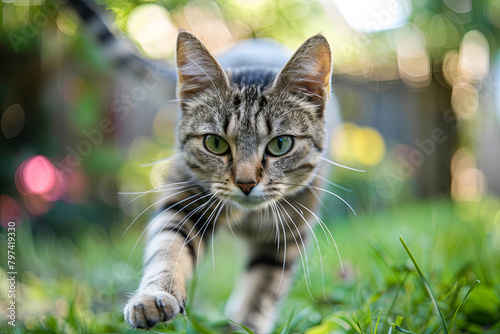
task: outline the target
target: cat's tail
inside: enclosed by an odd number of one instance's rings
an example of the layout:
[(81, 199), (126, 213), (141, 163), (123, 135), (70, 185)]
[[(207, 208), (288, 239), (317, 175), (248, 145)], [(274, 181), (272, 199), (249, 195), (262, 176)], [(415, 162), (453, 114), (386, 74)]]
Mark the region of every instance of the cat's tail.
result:
[(113, 67), (120, 71), (125, 70), (134, 72), (138, 77), (145, 77), (152, 69), (156, 73), (170, 80), (176, 81), (176, 74), (175, 67), (169, 64), (165, 61), (148, 60), (138, 56), (138, 49), (126, 38), (116, 38), (100, 13), (99, 8), (94, 1), (88, 0), (72, 0), (65, 2), (65, 5), (70, 7), (75, 10), (85, 28), (99, 46), (103, 54), (111, 63)]

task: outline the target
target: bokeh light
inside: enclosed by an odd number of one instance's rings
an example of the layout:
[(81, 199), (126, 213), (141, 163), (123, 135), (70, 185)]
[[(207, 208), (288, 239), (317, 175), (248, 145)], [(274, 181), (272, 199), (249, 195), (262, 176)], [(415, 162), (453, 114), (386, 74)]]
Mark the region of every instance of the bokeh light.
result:
[(410, 2), (406, 0), (381, 0), (375, 1), (369, 0), (353, 1), (331, 0), (321, 0), (324, 2), (329, 1), (333, 1), (341, 14), (350, 26), (357, 31), (364, 32), (375, 32), (382, 31), (399, 27), (405, 24), (410, 16), (412, 7)]
[(459, 62), (460, 74), (464, 76), (464, 80), (472, 82), (479, 82), (484, 79), (485, 79), (489, 72), (489, 45), (487, 40), (483, 34), (477, 30), (473, 30), (468, 32), (464, 35), (460, 49), (460, 60)]
[(38, 194), (44, 194), (48, 192), (55, 186), (56, 180), (55, 171), (54, 167), (50, 161), (44, 156), (35, 156), (27, 160), (22, 171), (22, 178), (25, 188), (29, 193)]
[(1, 130), (4, 136), (8, 139), (14, 138), (20, 134), (24, 127), (25, 123), (25, 114), (23, 108), (18, 104), (13, 104), (6, 109), (3, 113), (1, 117)]
[(23, 196), (24, 205), (32, 215), (39, 215), (47, 212), (53, 205), (52, 203), (57, 201), (65, 194), (65, 175), (46, 157), (42, 155), (37, 155), (29, 157), (22, 162), (17, 169), (15, 177), (15, 183), (18, 190)]
[(77, 32), (77, 28), (78, 28), (75, 22), (77, 19), (75, 18), (76, 14), (77, 13), (71, 12), (61, 12), (57, 15), (56, 22), (57, 26), (60, 31), (64, 34), (71, 37), (75, 36)]
[(451, 195), (453, 199), (460, 201), (477, 201), (482, 198), (486, 191), (486, 179), (484, 173), (477, 168), (474, 155), (469, 149), (462, 147), (455, 152), (452, 157), (451, 170), (452, 176)]
[(230, 46), (230, 45), (234, 43), (234, 39), (225, 22), (220, 9), (216, 2), (204, 0), (192, 0), (185, 6), (183, 11), (184, 17), (180, 24), (186, 25), (184, 27), (201, 39), (210, 50), (215, 53)]
[(413, 88), (424, 88), (430, 83), (431, 79), (430, 59), (425, 48), (425, 39), (419, 28), (415, 25), (410, 25), (396, 33), (398, 39), (397, 50), (397, 57), (399, 74), (401, 79), (409, 86)]
[(386, 149), (385, 141), (380, 133), (375, 129), (371, 127), (360, 127), (351, 122), (347, 122), (335, 128), (331, 141), (331, 152), (336, 160), (345, 164), (360, 164), (366, 166), (375, 166), (383, 159)]
[(174, 50), (177, 30), (170, 20), (169, 12), (164, 7), (153, 4), (144, 4), (133, 9), (128, 18), (128, 30), (132, 38), (136, 41), (138, 45), (147, 56), (156, 59), (166, 59)]
[(462, 82), (455, 85), (453, 87), (451, 99), (451, 105), (453, 109), (457, 116), (461, 119), (471, 119), (475, 114), (478, 109), (479, 105), (479, 93), (477, 88), (471, 84)]
[(22, 214), (21, 208), (19, 204), (16, 200), (9, 196), (5, 194), (0, 194), (0, 220), (1, 226), (7, 228), (8, 222), (19, 222)]
[(459, 75), (458, 71), (459, 61), (459, 56), (457, 51), (452, 50), (447, 52), (446, 52), (443, 58), (442, 69), (444, 78), (449, 86), (452, 87), (454, 83), (458, 83), (458, 79)]

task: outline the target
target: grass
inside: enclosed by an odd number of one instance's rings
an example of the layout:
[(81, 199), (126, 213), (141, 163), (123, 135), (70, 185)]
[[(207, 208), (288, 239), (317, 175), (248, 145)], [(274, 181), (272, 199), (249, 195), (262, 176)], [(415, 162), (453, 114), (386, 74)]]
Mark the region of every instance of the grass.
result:
[[(322, 214), (338, 244), (344, 267), (342, 272), (334, 245), (328, 242), (320, 228), (315, 228), (323, 258), (324, 278), (320, 274), (319, 254), (313, 244), (308, 248), (312, 299), (307, 291), (300, 268), (293, 289), (284, 302), (275, 332), (280, 334), (303, 333), (309, 334), (350, 333), (500, 333), (500, 202), (495, 198), (473, 203), (452, 203), (445, 201), (414, 203), (358, 217), (350, 217), (333, 221), (327, 213)], [(132, 247), (141, 231), (138, 225), (121, 237), (125, 223), (113, 223), (109, 229), (89, 223), (84, 233), (71, 239), (57, 236), (57, 232), (47, 228), (38, 233), (34, 240), (28, 223), (24, 223), (17, 229), (18, 309), (16, 328), (10, 328), (2, 317), (0, 328), (15, 333), (140, 333), (124, 323), (121, 310), (127, 294), (135, 289), (140, 276), (141, 246), (131, 254)], [(227, 331), (231, 322), (223, 316), (224, 305), (230, 293), (235, 277), (245, 264), (238, 260), (238, 243), (230, 233), (223, 233), (214, 241), (215, 263), (209, 255), (199, 267), (197, 277), (191, 284), (186, 317), (179, 317), (166, 326), (158, 325), (151, 331), (158, 333), (221, 333)], [(2, 312), (5, 308), (6, 272), (3, 266), (0, 270), (0, 301)], [(240, 333), (250, 333), (241, 327)], [(4, 232), (0, 243), (4, 245)]]

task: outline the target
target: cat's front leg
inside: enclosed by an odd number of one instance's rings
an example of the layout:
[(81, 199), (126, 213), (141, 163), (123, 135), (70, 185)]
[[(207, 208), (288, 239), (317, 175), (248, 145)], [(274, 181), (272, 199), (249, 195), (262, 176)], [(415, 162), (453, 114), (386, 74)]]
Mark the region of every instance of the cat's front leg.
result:
[(182, 213), (179, 218), (175, 220), (166, 215), (165, 219), (157, 220), (152, 226), (145, 258), (144, 274), (141, 280), (139, 288), (129, 300), (124, 309), (124, 318), (133, 328), (152, 328), (156, 323), (170, 321), (180, 313), (184, 313), (186, 297), (185, 283), (187, 278), (191, 276), (196, 255), (201, 242), (196, 235), (192, 222), (182, 220)]

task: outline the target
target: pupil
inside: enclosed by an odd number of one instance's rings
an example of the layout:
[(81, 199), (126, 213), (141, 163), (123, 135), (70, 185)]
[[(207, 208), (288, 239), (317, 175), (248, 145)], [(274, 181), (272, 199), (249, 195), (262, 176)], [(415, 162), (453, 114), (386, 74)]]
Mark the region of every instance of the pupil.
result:
[(219, 139), (220, 138), (216, 137), (214, 139), (214, 144), (217, 149), (219, 145)]
[(282, 138), (278, 138), (278, 140), (277, 145), (280, 150), (282, 149), (283, 144), (283, 140)]

